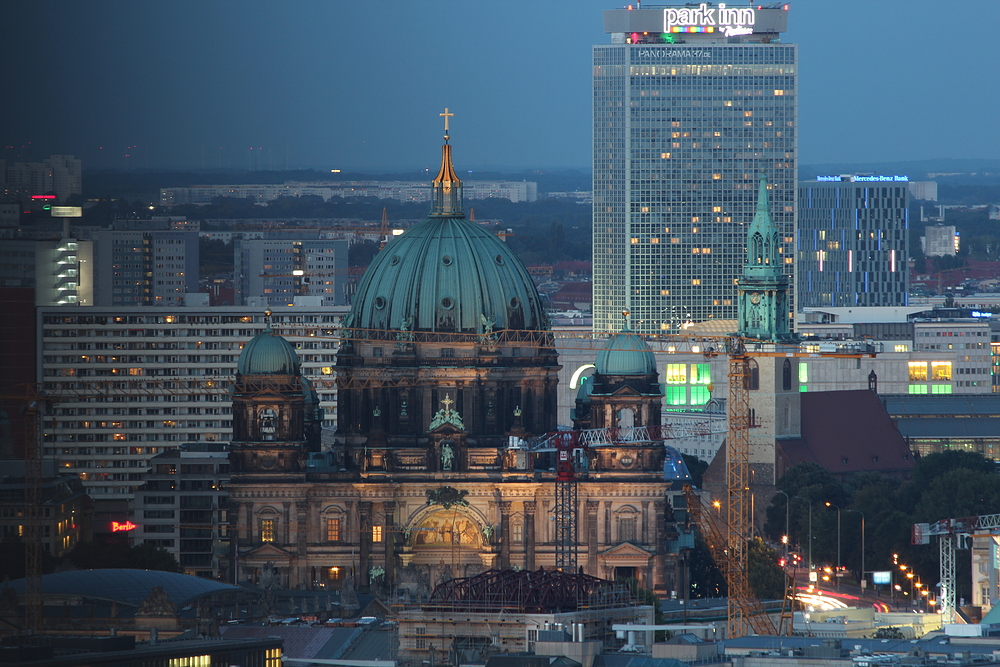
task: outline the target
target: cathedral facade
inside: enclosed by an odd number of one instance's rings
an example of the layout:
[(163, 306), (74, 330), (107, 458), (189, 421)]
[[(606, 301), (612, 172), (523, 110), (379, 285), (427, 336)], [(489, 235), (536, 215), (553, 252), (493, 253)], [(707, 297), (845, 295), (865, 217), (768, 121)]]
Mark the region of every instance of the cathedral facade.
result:
[[(430, 217), (389, 242), (369, 266), (343, 325), (338, 362), (338, 426), (332, 444), (319, 445), (315, 396), (297, 373), (294, 348), (267, 330), (244, 347), (236, 383), (230, 493), (234, 540), (231, 564), (234, 579), (254, 581), (272, 562), (286, 587), (341, 587), (351, 575), (354, 587), (421, 598), (443, 581), (493, 568), (550, 569), (555, 565), (555, 458), (539, 441), (556, 430), (557, 355), (543, 305), (529, 274), (505, 243), (463, 215), (462, 182), (456, 177), (446, 134)], [(676, 589), (678, 531), (670, 504), (672, 484), (664, 479), (662, 446), (622, 445), (580, 450), (576, 541), (579, 566), (587, 574), (604, 578), (635, 578), (641, 586), (667, 594)], [(659, 425), (661, 396), (652, 354), (641, 340), (625, 332), (610, 338), (598, 361), (595, 390), (581, 399), (577, 428)]]

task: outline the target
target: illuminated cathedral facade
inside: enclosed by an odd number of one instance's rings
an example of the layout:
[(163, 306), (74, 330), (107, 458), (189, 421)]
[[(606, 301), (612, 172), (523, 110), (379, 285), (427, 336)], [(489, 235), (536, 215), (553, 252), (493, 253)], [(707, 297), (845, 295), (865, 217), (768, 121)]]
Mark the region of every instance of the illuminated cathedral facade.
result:
[[(545, 310), (528, 272), (505, 243), (463, 215), (462, 184), (455, 174), (447, 133), (430, 216), (394, 239), (376, 256), (363, 278), (343, 327), (337, 363), (338, 391), (337, 432), (321, 447), (315, 393), (299, 375), (294, 348), (268, 330), (244, 346), (234, 396), (234, 435), (230, 492), (234, 542), (231, 578), (255, 581), (271, 563), (287, 588), (341, 587), (350, 574), (355, 587), (393, 595), (423, 597), (442, 581), (494, 568), (553, 569), (555, 562), (555, 461), (552, 452), (536, 451), (532, 444), (556, 429), (557, 356)], [(640, 585), (666, 595), (680, 587), (678, 551), (693, 538), (674, 522), (670, 496), (681, 492), (664, 479), (661, 445), (625, 445), (590, 450), (579, 483), (577, 554), (583, 572), (603, 578), (636, 578)], [(635, 426), (659, 424), (659, 388), (652, 352), (621, 344), (628, 332), (610, 338), (598, 362), (600, 387), (578, 398), (578, 410)], [(587, 418), (577, 428), (607, 423)]]

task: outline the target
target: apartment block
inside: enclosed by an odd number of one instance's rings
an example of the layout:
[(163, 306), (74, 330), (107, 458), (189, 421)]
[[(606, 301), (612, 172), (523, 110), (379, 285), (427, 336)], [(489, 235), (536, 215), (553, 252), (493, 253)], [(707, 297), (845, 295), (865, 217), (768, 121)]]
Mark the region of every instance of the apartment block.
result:
[[(184, 442), (228, 442), (232, 432), (230, 389), (241, 347), (264, 328), (264, 312), (250, 313), (244, 307), (116, 308), (67, 306), (38, 308), (38, 377), (51, 398), (44, 424), (44, 455), (57, 461), (61, 471), (79, 474), (88, 492), (95, 498), (129, 498), (144, 480), (153, 456)], [(313, 309), (277, 306), (272, 317), (273, 327), (297, 348), (304, 376), (314, 383), (327, 418), (323, 425), (333, 427), (335, 396), (332, 371), (338, 342), (333, 328), (347, 308)]]

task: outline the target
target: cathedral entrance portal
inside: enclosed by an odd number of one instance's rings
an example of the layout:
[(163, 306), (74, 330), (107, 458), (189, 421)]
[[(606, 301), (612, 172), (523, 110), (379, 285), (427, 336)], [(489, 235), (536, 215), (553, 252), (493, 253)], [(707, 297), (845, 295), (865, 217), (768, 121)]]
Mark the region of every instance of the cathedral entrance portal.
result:
[(404, 531), (408, 536), (404, 549), (403, 564), (427, 571), (432, 586), (455, 577), (473, 576), (487, 569), (492, 563), (495, 551), (490, 543), (492, 531), (476, 516), (464, 508), (453, 507), (448, 509), (438, 508), (416, 518), (411, 527)]

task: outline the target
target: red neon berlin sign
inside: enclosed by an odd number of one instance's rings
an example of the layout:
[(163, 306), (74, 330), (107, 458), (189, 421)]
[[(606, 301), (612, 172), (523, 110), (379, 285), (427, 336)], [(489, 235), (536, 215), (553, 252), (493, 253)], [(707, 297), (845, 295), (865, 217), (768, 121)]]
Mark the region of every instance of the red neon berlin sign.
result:
[(112, 532), (130, 531), (136, 528), (138, 526), (130, 521), (121, 522), (113, 521), (111, 523), (111, 528)]

